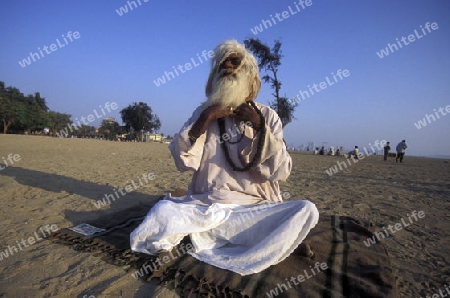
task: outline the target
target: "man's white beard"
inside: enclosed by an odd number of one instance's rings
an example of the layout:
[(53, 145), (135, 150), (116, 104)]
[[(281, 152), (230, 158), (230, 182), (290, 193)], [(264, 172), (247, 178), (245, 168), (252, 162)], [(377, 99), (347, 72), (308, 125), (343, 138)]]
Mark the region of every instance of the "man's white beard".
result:
[(231, 107), (235, 108), (246, 102), (246, 99), (249, 95), (249, 77), (244, 69), (240, 69), (236, 74), (232, 74), (223, 76), (219, 73), (216, 74), (213, 80), (212, 85), (212, 92), (205, 104), (208, 106), (215, 104), (223, 105), (221, 106), (226, 107)]

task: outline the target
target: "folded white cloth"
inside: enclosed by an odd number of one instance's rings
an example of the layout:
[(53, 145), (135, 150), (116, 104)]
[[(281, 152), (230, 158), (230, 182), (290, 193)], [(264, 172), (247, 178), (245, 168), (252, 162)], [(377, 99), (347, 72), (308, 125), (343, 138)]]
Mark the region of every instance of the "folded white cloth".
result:
[(187, 252), (199, 260), (214, 266), (244, 275), (257, 273), (284, 260), (305, 238), (309, 232), (318, 222), (319, 214), (314, 204), (308, 201), (293, 201), (281, 203), (269, 202), (255, 205), (245, 206), (230, 204), (214, 203), (209, 206), (194, 203), (191, 197), (172, 198), (169, 194), (165, 199), (159, 202), (151, 209), (142, 223), (130, 234), (131, 250), (154, 255), (162, 251), (169, 251), (189, 234), (194, 250)]

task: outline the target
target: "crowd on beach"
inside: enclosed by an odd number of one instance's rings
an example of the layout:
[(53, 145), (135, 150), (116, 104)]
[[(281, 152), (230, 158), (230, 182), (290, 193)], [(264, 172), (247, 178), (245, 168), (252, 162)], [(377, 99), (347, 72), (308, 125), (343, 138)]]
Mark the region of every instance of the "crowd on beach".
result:
[[(381, 146), (383, 146), (382, 148), (384, 159), (382, 160), (387, 161), (388, 157), (391, 156), (396, 158), (396, 163), (402, 163), (407, 147), (405, 139), (398, 143), (395, 149), (395, 153), (391, 153), (391, 149), (390, 142), (382, 141), (378, 143), (378, 139), (375, 143), (375, 147), (381, 151)], [(325, 146), (320, 147), (322, 148), (316, 147), (312, 154), (316, 155), (342, 156), (348, 158), (352, 158), (359, 159), (362, 152), (360, 152), (359, 147), (355, 145), (354, 149), (346, 153), (345, 152), (343, 146), (339, 146), (336, 150), (333, 146), (327, 149)], [(371, 146), (372, 152), (369, 153), (364, 146), (364, 150), (366, 155), (376, 155), (377, 151)]]

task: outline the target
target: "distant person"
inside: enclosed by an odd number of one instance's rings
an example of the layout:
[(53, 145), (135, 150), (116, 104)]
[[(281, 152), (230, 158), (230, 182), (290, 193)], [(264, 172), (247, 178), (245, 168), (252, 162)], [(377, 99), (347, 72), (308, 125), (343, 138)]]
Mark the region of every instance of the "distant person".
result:
[(355, 157), (358, 161), (359, 159), (359, 147), (357, 146), (356, 145), (354, 150), (355, 154)]
[(328, 155), (334, 156), (335, 154), (334, 148), (332, 147), (331, 146), (328, 152)]
[(324, 155), (325, 153), (325, 148), (326, 147), (322, 146), (319, 152), (319, 155)]
[(407, 141), (403, 140), (397, 145), (396, 149), (397, 153), (396, 158), (396, 163), (397, 163), (399, 159), (401, 164), (402, 163), (405, 152), (407, 148), (406, 142)]
[(314, 155), (319, 155), (319, 149), (317, 146), (314, 151)]
[(384, 147), (384, 161), (387, 161), (387, 159), (390, 149), (391, 151), (390, 142), (387, 142), (385, 146)]
[(349, 154), (349, 158), (352, 158), (350, 157), (355, 156), (356, 159), (360, 159), (358, 158), (359, 150), (358, 146), (355, 146), (354, 150), (350, 151)]

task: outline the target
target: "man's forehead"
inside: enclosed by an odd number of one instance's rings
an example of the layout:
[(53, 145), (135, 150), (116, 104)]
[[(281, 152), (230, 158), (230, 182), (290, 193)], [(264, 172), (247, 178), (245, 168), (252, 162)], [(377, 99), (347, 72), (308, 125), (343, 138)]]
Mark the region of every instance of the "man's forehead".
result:
[(238, 52), (232, 51), (234, 52), (230, 52), (227, 54), (223, 56), (225, 56), (230, 58), (241, 57), (243, 56), (243, 54)]

